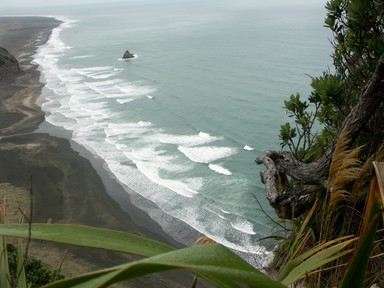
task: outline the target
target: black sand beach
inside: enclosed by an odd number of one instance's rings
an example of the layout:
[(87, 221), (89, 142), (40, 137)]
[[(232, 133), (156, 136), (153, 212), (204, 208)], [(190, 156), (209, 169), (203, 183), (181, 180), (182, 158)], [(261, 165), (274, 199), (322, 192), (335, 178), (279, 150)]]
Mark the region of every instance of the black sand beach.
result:
[[(37, 17), (0, 17), (0, 46), (5, 48), (18, 59), (22, 72), (16, 76), (11, 76), (0, 81), (0, 188), (1, 198), (5, 197), (10, 205), (8, 210), (9, 222), (14, 221), (13, 209), (18, 206), (28, 208), (30, 184), (32, 178), (33, 196), (33, 222), (77, 223), (122, 230), (148, 236), (158, 240), (172, 242), (169, 236), (143, 212), (129, 204), (129, 197), (113, 179), (109, 179), (106, 171), (102, 172), (100, 167), (96, 171), (90, 161), (71, 148), (70, 140), (39, 132), (38, 128), (44, 121), (44, 114), (36, 103), (36, 99), (40, 96), (43, 85), (40, 81), (40, 73), (37, 66), (31, 63), (38, 46), (46, 42), (53, 28), (61, 23), (53, 18)], [(65, 275), (71, 276), (98, 268), (107, 267), (135, 259), (135, 257), (97, 250), (56, 246), (45, 243), (34, 243), (31, 253), (38, 256), (56, 268), (58, 267), (67, 248), (68, 252), (61, 269)], [(122, 287), (190, 287), (193, 276), (188, 273), (171, 272), (142, 278), (122, 285)], [(128, 204), (123, 210), (113, 198), (123, 198)], [(61, 134), (56, 131), (55, 135)]]

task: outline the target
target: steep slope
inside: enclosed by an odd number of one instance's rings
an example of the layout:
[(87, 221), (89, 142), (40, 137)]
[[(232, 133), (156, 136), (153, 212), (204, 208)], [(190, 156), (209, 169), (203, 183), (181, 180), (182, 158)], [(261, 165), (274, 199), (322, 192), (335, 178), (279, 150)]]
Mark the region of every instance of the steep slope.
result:
[(0, 80), (9, 76), (18, 74), (21, 70), (19, 66), (18, 62), (15, 57), (8, 52), (5, 48), (0, 47)]

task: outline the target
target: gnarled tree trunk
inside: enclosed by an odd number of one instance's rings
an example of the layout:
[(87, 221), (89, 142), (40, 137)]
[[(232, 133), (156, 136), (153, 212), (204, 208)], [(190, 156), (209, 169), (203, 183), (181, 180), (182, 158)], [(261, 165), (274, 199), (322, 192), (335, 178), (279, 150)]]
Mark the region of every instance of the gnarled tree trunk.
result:
[(332, 157), (332, 153), (336, 142), (342, 130), (345, 130), (346, 137), (353, 140), (357, 137), (368, 121), (375, 115), (375, 111), (384, 103), (384, 55), (382, 55), (378, 61), (376, 68), (358, 102), (345, 119), (332, 144), (319, 160), (308, 164), (297, 161), (291, 153), (284, 151), (274, 151), (268, 150), (256, 158), (256, 164), (265, 164), (266, 170), (260, 173), (261, 179), (265, 185), (267, 198), (279, 217), (286, 218), (296, 217), (304, 213), (311, 207), (319, 193), (323, 193), (326, 189), (328, 172)]

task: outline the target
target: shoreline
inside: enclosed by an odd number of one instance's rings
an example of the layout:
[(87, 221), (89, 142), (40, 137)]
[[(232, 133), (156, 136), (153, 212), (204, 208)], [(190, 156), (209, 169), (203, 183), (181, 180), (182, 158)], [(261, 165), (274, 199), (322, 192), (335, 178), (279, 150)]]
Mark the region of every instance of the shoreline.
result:
[[(0, 80), (0, 88), (6, 92), (0, 98), (0, 113), (15, 113), (19, 117), (10, 117), (0, 130), (0, 134), (5, 137), (0, 138), (0, 183), (8, 187), (5, 192), (9, 198), (14, 191), (29, 191), (29, 175), (33, 175), (32, 179), (34, 194), (34, 222), (76, 223), (117, 229), (142, 235), (178, 246), (176, 241), (170, 236), (144, 212), (130, 203), (129, 196), (120, 185), (113, 179), (92, 154), (79, 145), (70, 140), (70, 136), (66, 137), (56, 126), (49, 127), (44, 120), (44, 113), (36, 103), (41, 94), (44, 84), (40, 82), (41, 75), (37, 65), (32, 63), (34, 55), (39, 47), (48, 40), (52, 30), (60, 24), (59, 20), (49, 17), (0, 17), (0, 46), (3, 46), (18, 59), (23, 72), (19, 75)], [(91, 249), (71, 248), (67, 258), (69, 263), (67, 276), (85, 273), (79, 269), (88, 263), (91, 269), (105, 267), (138, 258), (135, 257)], [(184, 284), (190, 285), (194, 275), (177, 272), (169, 272), (169, 276), (155, 275), (128, 282), (134, 287), (184, 287)], [(35, 252), (43, 259), (49, 257), (45, 248), (53, 245), (37, 242)], [(123, 208), (115, 199), (121, 199), (131, 204)], [(60, 261), (65, 249), (56, 253), (56, 262)], [(15, 195), (18, 205), (19, 196)], [(132, 216), (140, 220), (133, 221)], [(64, 273), (66, 263), (65, 259), (63, 269)], [(99, 258), (96, 262), (95, 257)]]
[[(72, 150), (78, 153), (80, 157), (87, 159), (100, 177), (108, 195), (119, 207), (120, 210), (127, 214), (131, 221), (143, 231), (144, 231), (144, 235), (156, 240), (168, 243), (169, 244), (176, 248), (182, 248), (187, 246), (179, 242), (165, 232), (160, 225), (153, 220), (147, 213), (136, 206), (132, 203), (130, 198), (131, 196), (121, 185), (112, 173), (108, 169), (104, 167), (105, 163), (102, 159), (98, 158), (84, 147), (71, 139), (70, 132), (61, 127), (57, 127), (45, 121), (40, 124), (36, 132), (37, 133), (47, 134), (54, 137), (68, 140)], [(137, 195), (138, 198), (143, 196)], [(197, 238), (201, 236), (199, 233)]]

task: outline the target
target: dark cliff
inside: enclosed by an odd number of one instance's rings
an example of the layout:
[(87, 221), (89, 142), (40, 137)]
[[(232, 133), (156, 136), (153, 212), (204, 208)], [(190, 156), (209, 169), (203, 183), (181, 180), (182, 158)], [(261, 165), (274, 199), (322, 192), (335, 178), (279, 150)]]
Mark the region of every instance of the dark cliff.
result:
[(5, 48), (0, 47), (0, 80), (7, 77), (11, 75), (15, 75), (21, 72), (18, 62), (15, 57), (8, 52)]

